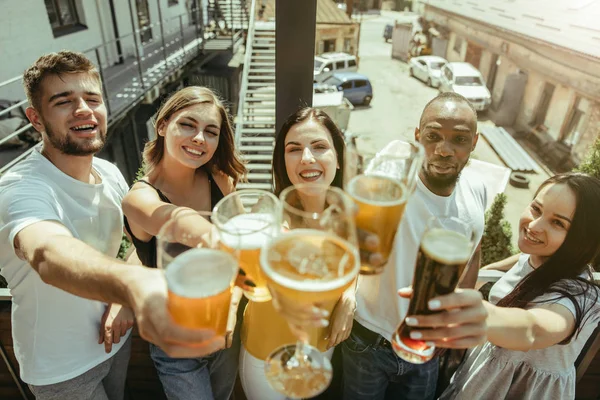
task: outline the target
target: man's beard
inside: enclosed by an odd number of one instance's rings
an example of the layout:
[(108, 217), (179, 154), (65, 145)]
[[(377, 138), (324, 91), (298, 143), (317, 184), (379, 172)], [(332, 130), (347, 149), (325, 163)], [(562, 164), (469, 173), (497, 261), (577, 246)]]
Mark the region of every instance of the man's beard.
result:
[(458, 169), (457, 173), (447, 175), (439, 176), (431, 173), (427, 165), (423, 165), (423, 172), (426, 179), (429, 187), (433, 189), (443, 190), (448, 189), (454, 186), (460, 177), (463, 168)]
[(61, 137), (55, 133), (49, 125), (44, 122), (44, 125), (48, 139), (52, 145), (54, 147), (62, 153), (66, 155), (77, 156), (86, 156), (96, 154), (104, 147), (106, 140), (106, 133), (101, 130), (100, 127), (97, 127), (99, 134), (93, 138), (81, 138), (78, 140), (74, 140), (69, 133)]

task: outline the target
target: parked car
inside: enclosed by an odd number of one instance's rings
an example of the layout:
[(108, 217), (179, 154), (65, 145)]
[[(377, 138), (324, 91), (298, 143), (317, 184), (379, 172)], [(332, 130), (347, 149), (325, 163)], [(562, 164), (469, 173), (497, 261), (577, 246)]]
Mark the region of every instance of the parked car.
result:
[(491, 95), (481, 74), (473, 65), (465, 62), (452, 62), (446, 64), (442, 69), (440, 80), (440, 91), (444, 92), (451, 91), (460, 94), (469, 100), (473, 105), (476, 110), (481, 111), (487, 110), (491, 103)]
[(390, 24), (387, 24), (384, 29), (383, 36), (384, 39), (387, 44), (388, 40), (392, 39), (393, 30), (394, 26)]
[(373, 97), (373, 91), (372, 86), (367, 76), (352, 72), (335, 72), (335, 73), (323, 81), (322, 84), (315, 84), (314, 86), (315, 90), (323, 90), (323, 85), (336, 87), (338, 91), (343, 91), (344, 97), (354, 105), (360, 104), (368, 106), (371, 102)]
[(320, 82), (332, 75), (334, 72), (347, 71), (357, 71), (357, 61), (355, 56), (341, 52), (334, 53), (324, 53), (318, 56), (315, 56), (314, 67), (314, 82)]
[(418, 57), (412, 57), (409, 62), (409, 71), (410, 75), (422, 81), (427, 83), (428, 86), (435, 87), (439, 87), (440, 83), (440, 77), (443, 66), (447, 64), (447, 60), (441, 57), (435, 56), (420, 56)]

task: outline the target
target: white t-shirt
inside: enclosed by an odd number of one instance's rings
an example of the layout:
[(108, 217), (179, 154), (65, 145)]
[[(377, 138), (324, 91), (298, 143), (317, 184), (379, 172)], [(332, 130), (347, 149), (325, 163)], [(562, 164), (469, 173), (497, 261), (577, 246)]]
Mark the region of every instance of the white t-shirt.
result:
[(357, 306), (355, 318), (360, 324), (390, 340), (396, 328), (405, 317), (408, 310), (409, 300), (400, 298), (397, 293), (398, 289), (410, 286), (413, 280), (415, 264), (420, 242), (427, 222), (432, 216), (456, 216), (474, 229), (476, 245), (480, 241), (484, 227), (484, 215), (487, 199), (485, 185), (466, 167), (462, 173), (452, 194), (446, 197), (435, 195), (418, 179), (415, 191), (408, 201), (403, 217), (396, 234), (395, 244), (387, 264), (380, 275), (368, 276), (360, 275), (356, 294)]
[(80, 182), (65, 174), (57, 168), (38, 151), (34, 151), (30, 156), (6, 173), (0, 180), (0, 261), (1, 273), (7, 280), (12, 296), (12, 332), (15, 354), (19, 364), (21, 377), (25, 382), (35, 385), (46, 385), (65, 381), (78, 376), (113, 356), (125, 341), (126, 337), (114, 346), (110, 354), (105, 353), (103, 344), (98, 344), (100, 321), (106, 307), (104, 303), (81, 298), (44, 283), (34, 269), (26, 262), (17, 257), (14, 250), (14, 237), (25, 227), (40, 221), (51, 220), (60, 222), (77, 238), (108, 256), (117, 257), (123, 230), (123, 216), (120, 203), (129, 188), (117, 167), (104, 160), (94, 158), (93, 167), (103, 182), (95, 185)]

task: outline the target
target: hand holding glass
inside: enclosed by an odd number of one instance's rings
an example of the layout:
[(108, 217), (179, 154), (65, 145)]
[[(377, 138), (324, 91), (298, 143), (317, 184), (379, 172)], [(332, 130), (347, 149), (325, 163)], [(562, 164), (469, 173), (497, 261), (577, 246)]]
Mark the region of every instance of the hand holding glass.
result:
[(205, 229), (199, 228), (211, 213), (189, 212), (182, 213), (164, 224), (157, 236), (157, 266), (164, 270), (168, 288), (168, 309), (174, 321), (182, 327), (211, 329), (219, 336), (225, 335), (231, 300), (231, 292), (238, 270), (237, 261), (228, 253), (212, 248), (215, 244), (214, 237)]
[[(413, 283), (413, 295), (410, 301), (408, 316), (433, 314), (428, 305), (429, 300), (435, 297), (452, 293), (455, 289), (473, 252), (474, 246), (473, 230), (465, 223), (454, 217), (434, 217), (428, 223), (422, 238), (416, 262)], [(435, 347), (430, 343), (420, 340), (410, 339), (411, 328), (403, 321), (397, 329), (392, 339), (392, 345), (395, 352), (399, 357), (406, 361), (417, 364), (425, 363), (433, 357)]]
[[(378, 274), (382, 272), (392, 249), (397, 228), (402, 217), (407, 200), (413, 192), (424, 157), (424, 150), (420, 144), (397, 140), (390, 143), (383, 149), (378, 149), (378, 145), (373, 143), (367, 138), (353, 136), (348, 144), (345, 162), (345, 191), (351, 196), (358, 207), (358, 211), (356, 215), (356, 224), (358, 229), (378, 235), (379, 239), (379, 247), (377, 251), (383, 258), (383, 262), (376, 267), (363, 262), (360, 273), (366, 275)], [(368, 249), (360, 247), (363, 251)]]
[(278, 201), (277, 197), (267, 191), (248, 189), (233, 192), (226, 196), (214, 207), (212, 220), (219, 232), (221, 249), (235, 256), (239, 261), (240, 267), (254, 286), (243, 291), (246, 297), (252, 301), (263, 302), (271, 299), (266, 279), (260, 268), (259, 257), (260, 250), (266, 242), (278, 233), (281, 228), (279, 217), (276, 213)]
[[(280, 213), (288, 231), (273, 239), (261, 252), (261, 265), (269, 283), (274, 299), (285, 299), (287, 303), (310, 307), (315, 304), (330, 304), (329, 313), (344, 291), (354, 282), (359, 270), (359, 257), (356, 245), (356, 229), (354, 223), (352, 201), (339, 189), (321, 185), (302, 184), (285, 189), (281, 194)], [(332, 370), (330, 360), (303, 339), (295, 345), (287, 345), (275, 350), (265, 361), (265, 372), (270, 385), (276, 390), (290, 398), (308, 398), (316, 396), (327, 388), (331, 382)]]

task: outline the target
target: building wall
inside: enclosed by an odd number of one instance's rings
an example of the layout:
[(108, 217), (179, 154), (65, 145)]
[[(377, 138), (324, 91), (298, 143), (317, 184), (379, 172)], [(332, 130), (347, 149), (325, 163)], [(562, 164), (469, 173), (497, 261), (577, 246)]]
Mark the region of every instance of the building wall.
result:
[[(43, 54), (64, 49), (84, 52), (116, 39), (108, 0), (76, 0), (80, 20), (88, 28), (55, 38), (49, 20), (45, 6), (43, 1), (3, 0), (0, 16), (0, 46), (3, 62), (0, 71), (0, 83), (19, 75), (39, 57)], [(128, 1), (132, 1), (133, 9), (135, 14), (135, 0), (114, 0), (116, 18), (124, 57), (135, 56), (135, 48), (132, 33), (131, 19)], [(180, 0), (178, 5), (168, 7), (168, 0), (160, 0), (165, 31), (179, 31), (179, 18), (171, 19), (179, 14), (185, 13), (184, 24), (188, 19), (185, 1)], [(118, 60), (116, 46), (114, 42), (100, 48), (100, 60), (103, 66), (111, 65)], [(20, 81), (4, 87), (0, 87), (0, 98), (15, 100), (24, 98)], [(155, 24), (159, 21), (157, 1), (148, 0), (151, 23)], [(153, 33), (155, 40), (160, 40), (160, 28), (157, 24)], [(85, 54), (94, 62), (98, 62), (94, 51), (90, 51)], [(134, 16), (134, 21), (137, 30), (137, 17)]]
[(447, 49), (447, 54), (446, 59), (451, 62), (461, 62), (465, 60), (467, 49), (468, 43), (463, 36), (458, 35), (454, 32), (451, 32)]
[[(357, 56), (358, 48), (358, 24), (347, 25), (317, 24), (316, 28), (315, 43), (315, 54), (321, 54), (322, 45), (321, 42), (328, 40), (335, 40), (336, 44), (335, 49), (336, 52), (340, 52), (344, 51)], [(349, 39), (350, 49), (344, 49), (345, 39)]]
[[(500, 62), (498, 66), (495, 83), (492, 94), (494, 107), (498, 105), (501, 99), (506, 77), (521, 70), (527, 73), (528, 79), (523, 100), (515, 125), (517, 130), (525, 129), (529, 124), (536, 109), (545, 81), (555, 85), (555, 90), (547, 114), (545, 123), (552, 138), (559, 139), (576, 97), (579, 96), (589, 102), (579, 141), (573, 145), (573, 152), (581, 156), (600, 131), (600, 113), (598, 109), (600, 101), (600, 63), (597, 59), (559, 47), (508, 32), (497, 30), (492, 26), (479, 23), (465, 17), (447, 13), (430, 6), (425, 6), (425, 17), (449, 29), (450, 33), (447, 60), (452, 61), (464, 61), (468, 40), (484, 48), (480, 64), (480, 69), (484, 77), (488, 80), (493, 54), (498, 54)], [(455, 49), (456, 37), (464, 39), (462, 45)]]
[(518, 72), (518, 67), (509, 59), (505, 57), (499, 57), (500, 63), (497, 68), (497, 71), (495, 83), (492, 93), (492, 104), (497, 107), (501, 101), (507, 76)]

